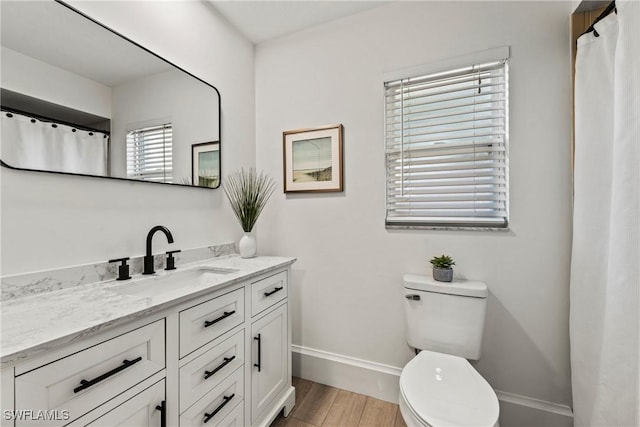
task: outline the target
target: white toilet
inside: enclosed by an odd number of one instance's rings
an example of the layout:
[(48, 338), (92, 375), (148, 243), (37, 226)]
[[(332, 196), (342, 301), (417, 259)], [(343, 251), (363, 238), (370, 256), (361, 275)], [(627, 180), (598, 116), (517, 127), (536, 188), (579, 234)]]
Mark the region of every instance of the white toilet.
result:
[(471, 365), (466, 359), (479, 360), (486, 312), (487, 285), (483, 283), (471, 281), (437, 282), (430, 277), (408, 274), (403, 276), (408, 337), (407, 342), (412, 347), (421, 352), (406, 365), (401, 374), (399, 404), (402, 415), (408, 427), (472, 426), (479, 427), (498, 427), (499, 404), (495, 392), (482, 376)]

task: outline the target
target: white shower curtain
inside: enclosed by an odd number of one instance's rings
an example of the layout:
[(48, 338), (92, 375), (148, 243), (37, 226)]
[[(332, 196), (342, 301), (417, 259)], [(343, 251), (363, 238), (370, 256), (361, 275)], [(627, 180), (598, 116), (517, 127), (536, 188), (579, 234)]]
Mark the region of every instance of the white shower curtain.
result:
[(1, 157), (3, 161), (11, 166), (29, 169), (97, 175), (103, 176), (107, 175), (108, 138), (102, 132), (92, 132), (76, 129), (70, 126), (58, 124), (54, 127), (51, 123), (33, 119), (24, 115), (2, 111), (2, 150)]
[(575, 187), (573, 245), (570, 292), (570, 322), (572, 385), (575, 426), (640, 426), (640, 180), (640, 2), (617, 0), (617, 11), (596, 24), (597, 38), (593, 32), (582, 36), (578, 41), (575, 82)]

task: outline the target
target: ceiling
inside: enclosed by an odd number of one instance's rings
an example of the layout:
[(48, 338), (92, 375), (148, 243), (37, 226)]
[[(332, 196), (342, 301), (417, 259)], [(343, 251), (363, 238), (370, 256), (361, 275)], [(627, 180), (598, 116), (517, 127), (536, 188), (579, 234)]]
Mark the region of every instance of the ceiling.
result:
[(389, 1), (363, 1), (341, 0), (328, 1), (306, 0), (276, 1), (268, 0), (230, 1), (208, 0), (226, 19), (252, 42), (256, 44), (347, 16), (380, 6)]

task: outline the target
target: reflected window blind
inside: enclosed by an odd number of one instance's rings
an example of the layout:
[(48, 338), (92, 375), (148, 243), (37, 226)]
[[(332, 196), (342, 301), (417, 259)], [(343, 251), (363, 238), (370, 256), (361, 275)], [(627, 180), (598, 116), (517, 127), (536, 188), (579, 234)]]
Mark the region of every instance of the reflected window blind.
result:
[(507, 150), (508, 130), (508, 66), (505, 60), (385, 83), (386, 166), (387, 172), (387, 226), (439, 228), (438, 227), (506, 228), (508, 224)]
[(170, 123), (157, 126), (148, 127), (127, 132), (127, 174), (128, 178), (160, 182), (172, 182), (172, 126)]

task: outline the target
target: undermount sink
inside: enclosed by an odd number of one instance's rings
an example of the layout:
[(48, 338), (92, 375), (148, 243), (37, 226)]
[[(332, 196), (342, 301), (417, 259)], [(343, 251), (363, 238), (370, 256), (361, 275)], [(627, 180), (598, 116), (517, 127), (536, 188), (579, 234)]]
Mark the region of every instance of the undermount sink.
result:
[(238, 269), (207, 266), (203, 266), (199, 267), (193, 268), (189, 270), (183, 270), (186, 271), (198, 271), (207, 273), (218, 274), (229, 274), (236, 273), (239, 271)]
[(122, 283), (119, 292), (129, 295), (151, 295), (158, 294), (180, 289), (185, 286), (204, 285), (214, 284), (223, 276), (240, 271), (232, 268), (227, 268), (204, 266), (181, 270), (176, 270), (165, 274), (144, 276), (138, 279), (128, 283)]

